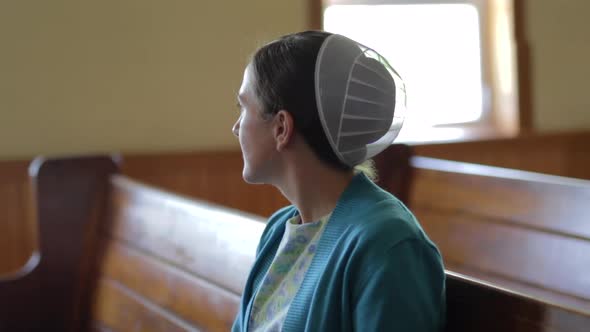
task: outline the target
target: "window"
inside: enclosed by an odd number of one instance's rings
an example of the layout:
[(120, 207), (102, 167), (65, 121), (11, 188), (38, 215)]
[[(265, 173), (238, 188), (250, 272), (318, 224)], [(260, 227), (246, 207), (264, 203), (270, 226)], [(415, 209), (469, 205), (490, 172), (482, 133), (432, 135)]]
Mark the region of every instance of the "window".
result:
[[(323, 23), (325, 30), (345, 35), (376, 50), (386, 57), (403, 78), (407, 86), (408, 96), (408, 111), (403, 129), (398, 141), (450, 140), (461, 139), (473, 132), (511, 130), (506, 110), (496, 111), (497, 107), (514, 108), (515, 100), (508, 101), (503, 95), (516, 95), (513, 91), (500, 91), (499, 84), (514, 78), (510, 43), (504, 42), (494, 46), (490, 41), (500, 39), (510, 40), (510, 28), (498, 31), (498, 25), (509, 24), (510, 20), (499, 20), (508, 13), (507, 0), (495, 0), (505, 6), (497, 5), (494, 12), (490, 3), (495, 1), (458, 0), (452, 1), (410, 0), (328, 0), (324, 2)], [(493, 70), (492, 63), (501, 64), (501, 70)], [(512, 119), (516, 119), (516, 114), (509, 114)]]

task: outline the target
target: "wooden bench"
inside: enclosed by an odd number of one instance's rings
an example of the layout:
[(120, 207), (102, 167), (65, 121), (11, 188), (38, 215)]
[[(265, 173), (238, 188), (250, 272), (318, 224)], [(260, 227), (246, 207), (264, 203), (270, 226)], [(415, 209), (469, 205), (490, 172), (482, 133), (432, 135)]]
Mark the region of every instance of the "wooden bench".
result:
[(590, 181), (466, 163), (421, 157), (413, 157), (411, 163), (414, 174), (410, 203), (414, 212), (429, 235), (442, 251), (447, 269), (466, 275), (573, 310), (590, 315)]
[(40, 252), (35, 254), (28, 267), (19, 274), (0, 282), (0, 331), (83, 331), (91, 329), (102, 331), (224, 331), (230, 328), (237, 309), (240, 294), (252, 262), (258, 240), (264, 226), (260, 217), (225, 209), (202, 202), (192, 201), (137, 183), (130, 179), (116, 174), (118, 168), (116, 160), (111, 158), (85, 158), (83, 159), (38, 161), (32, 167), (34, 191), (38, 205)]
[[(0, 331), (226, 331), (230, 328), (259, 237), (264, 226), (261, 218), (207, 203), (191, 200), (144, 185), (117, 174), (118, 164), (116, 158), (92, 158), (37, 161), (32, 168), (33, 191), (35, 195), (39, 225), (40, 251), (33, 256), (27, 268), (0, 282)], [(529, 297), (513, 293), (448, 272), (448, 331), (581, 331), (590, 324), (588, 317)]]

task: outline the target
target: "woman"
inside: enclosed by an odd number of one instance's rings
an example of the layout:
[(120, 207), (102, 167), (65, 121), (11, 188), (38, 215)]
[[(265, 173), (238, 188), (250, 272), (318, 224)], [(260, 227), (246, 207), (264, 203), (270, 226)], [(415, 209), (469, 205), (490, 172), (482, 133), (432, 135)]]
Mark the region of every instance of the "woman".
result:
[(243, 177), (246, 182), (273, 184), (292, 204), (271, 216), (260, 241), (255, 260), (243, 293), (240, 309), (233, 326), (233, 331), (436, 331), (443, 325), (445, 307), (444, 272), (440, 253), (425, 234), (412, 214), (400, 201), (374, 184), (364, 173), (355, 171), (355, 167), (389, 145), (399, 130), (398, 106), (403, 104), (403, 85), (396, 81), (396, 74), (377, 53), (345, 37), (324, 32), (310, 31), (285, 36), (260, 48), (246, 68), (238, 96), (240, 115), (232, 130), (239, 140), (244, 160)]

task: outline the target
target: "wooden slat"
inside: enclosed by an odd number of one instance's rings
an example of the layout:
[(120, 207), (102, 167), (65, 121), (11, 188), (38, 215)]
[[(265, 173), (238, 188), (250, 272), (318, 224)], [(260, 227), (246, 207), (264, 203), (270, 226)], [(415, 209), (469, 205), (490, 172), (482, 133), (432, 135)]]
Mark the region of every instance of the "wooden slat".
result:
[(102, 276), (116, 281), (126, 286), (134, 292), (140, 294), (151, 302), (176, 314), (186, 320), (197, 324), (207, 331), (226, 331), (230, 330), (239, 306), (239, 295), (227, 291), (177, 268), (166, 262), (155, 259), (147, 254), (118, 243), (114, 240), (108, 242), (108, 248), (102, 264)]
[(178, 266), (183, 266), (187, 271), (237, 294), (241, 293), (253, 261), (257, 245), (264, 226), (262, 218), (219, 207), (208, 203), (194, 201), (141, 185), (119, 175), (113, 179), (113, 205), (112, 225), (106, 227), (112, 236), (125, 241), (133, 246)]
[(553, 234), (515, 228), (500, 224), (496, 224), (470, 216), (447, 214), (441, 211), (414, 210), (416, 214), (422, 222), (425, 230), (441, 249), (446, 262), (453, 265), (469, 267), (485, 273), (497, 275), (566, 294), (587, 299), (587, 309), (590, 313), (590, 284), (587, 272), (590, 262), (590, 241), (567, 238)]
[(570, 236), (590, 239), (590, 181), (550, 176), (536, 173), (512, 170), (494, 167), (419, 157), (415, 157), (412, 161), (416, 174), (412, 200), (416, 207), (436, 207), (455, 211), (457, 213), (469, 213), (522, 226), (568, 234)]
[(99, 283), (98, 296), (96, 300), (94, 311), (95, 315), (94, 318), (98, 324), (114, 331), (172, 332), (179, 331), (200, 331), (197, 327), (193, 326), (182, 320), (173, 314), (145, 300), (122, 285), (110, 280), (103, 279)]

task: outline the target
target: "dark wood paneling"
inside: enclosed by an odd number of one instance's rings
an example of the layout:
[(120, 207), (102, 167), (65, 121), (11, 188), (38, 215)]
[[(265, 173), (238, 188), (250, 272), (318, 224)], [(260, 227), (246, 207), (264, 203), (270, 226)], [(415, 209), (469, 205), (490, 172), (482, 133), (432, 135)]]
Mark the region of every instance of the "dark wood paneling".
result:
[(577, 132), (537, 134), (522, 135), (515, 138), (485, 140), (468, 142), (418, 145), (413, 146), (414, 155), (502, 167), (576, 178), (590, 179), (590, 130)]
[(37, 247), (36, 238), (36, 223), (33, 217), (31, 209), (30, 187), (27, 173), (28, 161), (2, 161), (0, 167), (0, 278), (4, 275), (15, 273), (24, 266)]
[(242, 177), (243, 160), (240, 151), (218, 152), (175, 153), (147, 155), (134, 155), (126, 156), (122, 171), (123, 173), (141, 181), (162, 188), (174, 191), (175, 193), (205, 200), (239, 210), (256, 214), (267, 217), (280, 208), (289, 204), (279, 191), (268, 185), (253, 185), (245, 183)]

